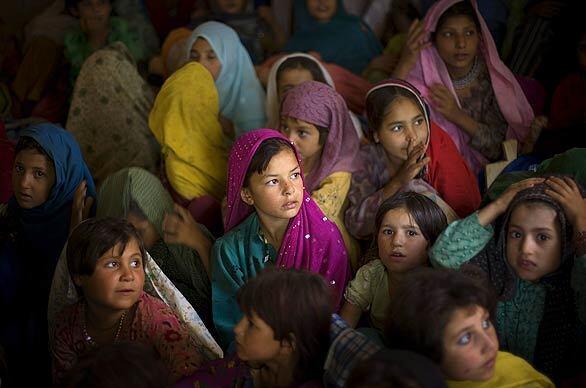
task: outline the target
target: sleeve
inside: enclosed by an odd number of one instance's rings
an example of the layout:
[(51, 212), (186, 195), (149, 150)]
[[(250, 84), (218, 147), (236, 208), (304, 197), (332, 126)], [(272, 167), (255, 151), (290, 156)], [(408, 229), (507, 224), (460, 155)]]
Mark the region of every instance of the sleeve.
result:
[(74, 310), (67, 308), (58, 316), (55, 324), (54, 339), (52, 350), (52, 373), (54, 386), (58, 386), (61, 381), (67, 372), (76, 364), (78, 356), (74, 348), (74, 342), (72, 336), (72, 327), (71, 323), (72, 319), (71, 314), (74, 314)]
[(432, 145), (429, 150), (432, 150), (429, 181), (444, 201), (462, 218), (466, 217), (479, 208), (481, 200), (480, 192), (477, 180), (462, 157), (453, 141), (446, 132), (432, 123)]
[(342, 209), (350, 188), (351, 178), (352, 174), (348, 172), (336, 172), (325, 178), (320, 184), (321, 185), (310, 194), (312, 198), (327, 217), (331, 220), (335, 220), (339, 218), (339, 215)]
[(479, 224), (477, 212), (464, 219), (452, 222), (440, 235), (430, 250), (430, 261), (434, 267), (459, 269), (461, 265), (465, 263), (477, 255), (486, 246), (493, 236), (493, 229), (491, 225), (485, 227)]
[(238, 290), (245, 284), (245, 277), (241, 268), (236, 264), (237, 256), (237, 252), (225, 238), (221, 238), (217, 240), (212, 249), (211, 261), (212, 271), (211, 275), (212, 293), (212, 302), (213, 318), (222, 346), (225, 347), (233, 340), (233, 328), (241, 318), (242, 314), (238, 305), (236, 298)]
[(582, 255), (575, 258), (574, 264), (572, 272), (571, 284), (576, 294), (576, 301), (578, 309), (578, 315), (581, 322), (586, 325), (586, 255)]
[(378, 272), (382, 269), (379, 261), (374, 261), (363, 266), (358, 270), (354, 279), (347, 286), (344, 296), (346, 301), (360, 308), (364, 312), (369, 310), (374, 298), (375, 283), (379, 282)]
[(152, 307), (152, 314), (157, 317), (150, 328), (149, 333), (149, 337), (154, 339), (154, 346), (160, 355), (162, 360), (167, 364), (173, 381), (176, 381), (182, 377), (192, 375), (203, 362), (203, 358), (194, 342), (192, 341), (187, 329), (179, 320), (172, 310), (162, 302), (153, 298), (157, 302)]

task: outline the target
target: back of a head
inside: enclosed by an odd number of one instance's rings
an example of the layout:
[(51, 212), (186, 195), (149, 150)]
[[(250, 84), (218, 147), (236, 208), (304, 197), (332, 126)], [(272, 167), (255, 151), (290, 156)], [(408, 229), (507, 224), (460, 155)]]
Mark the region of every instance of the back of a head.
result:
[(388, 346), (394, 349), (401, 349), (413, 351), (427, 357), (436, 363), (441, 365), (443, 354), (443, 337), (445, 329), (453, 313), (458, 309), (478, 306), (484, 308), (493, 318), (496, 304), (496, 299), (491, 289), (480, 281), (462, 273), (452, 270), (424, 268), (419, 268), (406, 275), (404, 279), (397, 287), (390, 303), (385, 331), (385, 337)]
[(77, 364), (66, 374), (62, 387), (67, 388), (164, 388), (170, 386), (170, 374), (153, 347), (140, 343), (126, 342), (120, 342), (94, 349), (80, 358)]
[(306, 271), (269, 268), (264, 270), (256, 277), (252, 279), (239, 291), (238, 300), (244, 314), (249, 315), (253, 312), (269, 325), (274, 332), (274, 337), (276, 341), (289, 340), (294, 342), (298, 358), (298, 362), (294, 377), (297, 382), (306, 381), (320, 377), (323, 372), (323, 364), (329, 343), (329, 331), (331, 316), (334, 311), (334, 300), (332, 291), (321, 276)]

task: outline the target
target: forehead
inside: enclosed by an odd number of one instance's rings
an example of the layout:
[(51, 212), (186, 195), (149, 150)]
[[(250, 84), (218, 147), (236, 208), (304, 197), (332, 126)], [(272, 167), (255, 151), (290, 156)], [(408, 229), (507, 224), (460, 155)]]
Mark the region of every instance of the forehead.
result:
[(294, 68), (289, 68), (282, 70), (279, 74), (279, 83), (293, 83), (297, 82), (300, 83), (309, 80), (313, 80), (312, 73), (308, 69), (300, 67)]
[(123, 243), (118, 243), (114, 246), (106, 251), (100, 258), (101, 259), (119, 258), (132, 256), (138, 253), (140, 254), (140, 249), (138, 241), (132, 236), (123, 248)]
[(315, 126), (311, 123), (294, 117), (288, 116), (283, 116), (283, 120), (289, 125), (303, 126), (306, 127), (313, 127)]
[(479, 320), (482, 320), (487, 313), (487, 311), (484, 307), (476, 305), (472, 305), (474, 306), (460, 307), (454, 310), (450, 316), (446, 325), (445, 331), (445, 335), (456, 334), (462, 329), (474, 323)]
[(515, 225), (529, 228), (544, 227), (548, 227), (554, 229), (559, 226), (557, 220), (557, 213), (553, 208), (542, 202), (531, 202), (529, 203), (521, 203), (514, 209), (511, 215), (510, 223)]
[(390, 210), (386, 212), (382, 220), (381, 225), (397, 226), (408, 225), (418, 226), (411, 216), (407, 209), (401, 207), (399, 208), (395, 208)]
[(212, 47), (206, 39), (202, 37), (198, 37), (192, 46), (192, 50), (203, 51), (213, 51)]
[(424, 114), (421, 107), (413, 101), (406, 97), (401, 96), (397, 97), (388, 104), (385, 111), (385, 120), (398, 119), (410, 119), (418, 115)]
[(445, 18), (440, 26), (438, 26), (438, 29), (458, 29), (471, 28), (469, 27), (476, 28), (475, 24), (473, 20), (470, 16), (466, 15), (452, 15), (454, 16), (449, 16)]
[(262, 175), (286, 175), (290, 173), (290, 171), (299, 166), (296, 158), (293, 151), (289, 148), (285, 148), (280, 150), (275, 156), (273, 156), (267, 166), (267, 168)]
[(17, 154), (14, 161), (23, 164), (29, 167), (37, 167), (46, 169), (54, 166), (50, 163), (48, 158), (44, 155), (33, 149), (24, 149)]

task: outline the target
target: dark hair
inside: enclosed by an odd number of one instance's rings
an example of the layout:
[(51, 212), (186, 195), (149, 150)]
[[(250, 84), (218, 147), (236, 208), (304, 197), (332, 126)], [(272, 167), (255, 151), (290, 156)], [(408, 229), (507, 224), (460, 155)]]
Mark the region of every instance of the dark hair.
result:
[(480, 306), (488, 311), (492, 320), (496, 303), (496, 297), (487, 283), (454, 270), (436, 269), (423, 267), (406, 274), (404, 279), (399, 283), (390, 302), (385, 331), (386, 341), (391, 348), (410, 350), (423, 355), (440, 365), (443, 359), (443, 338), (445, 329), (455, 311), (459, 309)]
[(27, 150), (32, 150), (39, 154), (45, 156), (48, 162), (52, 162), (54, 166), (54, 161), (44, 148), (33, 138), (28, 136), (21, 136), (18, 141), (16, 145), (14, 154), (15, 156), (22, 151)]
[(399, 193), (387, 199), (380, 205), (375, 217), (375, 233), (374, 237), (375, 242), (385, 214), (393, 209), (404, 208), (418, 225), (429, 246), (433, 245), (440, 234), (447, 226), (447, 219), (444, 213), (439, 206), (425, 195), (410, 191)]
[(448, 18), (456, 16), (468, 16), (473, 22), (478, 32), (480, 33), (481, 29), (479, 21), (475, 10), (472, 5), (468, 0), (464, 0), (455, 4), (447, 9), (439, 18), (436, 27), (435, 31), (432, 36), (432, 40), (435, 41), (436, 37), (436, 32), (441, 29), (441, 28)]
[[(368, 94), (366, 101), (366, 110), (367, 118), (370, 130), (369, 133), (371, 134), (380, 130), (385, 117), (389, 112), (392, 105), (397, 98), (406, 98), (413, 102), (419, 109), (422, 109), (422, 114), (425, 114), (423, 108), (415, 95), (411, 92), (403, 87), (397, 86), (390, 86), (377, 89)], [(431, 125), (428, 121), (426, 125)]]
[(85, 275), (90, 276), (93, 274), (97, 260), (109, 250), (121, 243), (121, 249), (124, 250), (129, 242), (134, 239), (138, 242), (141, 255), (144, 261), (146, 255), (142, 240), (133, 225), (122, 219), (108, 217), (100, 219), (94, 218), (84, 221), (75, 228), (69, 237), (66, 252), (67, 262), (70, 274), (72, 278), (76, 275)]
[(304, 69), (310, 72), (314, 81), (317, 81), (323, 83), (327, 83), (324, 75), (319, 65), (313, 60), (309, 58), (301, 56), (297, 56), (286, 59), (280, 66), (277, 71), (276, 76), (277, 84), (283, 72), (287, 70), (294, 69)]
[(334, 310), (334, 300), (332, 291), (320, 275), (300, 270), (287, 270), (276, 268), (269, 268), (264, 270), (239, 290), (238, 297), (238, 302), (245, 315), (250, 316), (253, 312), (274, 330), (274, 340), (294, 342), (298, 358), (298, 362), (294, 372), (295, 382), (302, 382), (321, 377), (323, 373), (323, 366), (328, 349), (330, 320)]
[(122, 388), (131, 387), (158, 388), (170, 386), (171, 381), (169, 372), (156, 350), (151, 346), (136, 342), (118, 342), (95, 348), (81, 356), (74, 367), (65, 375), (61, 388)]
[(262, 174), (267, 169), (268, 165), (273, 157), (278, 154), (281, 150), (288, 149), (293, 152), (293, 149), (291, 145), (287, 140), (280, 138), (270, 138), (263, 141), (254, 154), (246, 172), (243, 183), (243, 187), (248, 187), (251, 175), (254, 173)]

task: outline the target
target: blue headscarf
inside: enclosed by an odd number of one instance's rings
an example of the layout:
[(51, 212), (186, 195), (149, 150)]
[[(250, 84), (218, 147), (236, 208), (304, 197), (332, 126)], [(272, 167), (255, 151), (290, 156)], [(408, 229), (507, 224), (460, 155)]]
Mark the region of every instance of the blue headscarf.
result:
[(294, 7), (295, 29), (293, 35), (282, 50), (286, 52), (297, 52), (318, 51), (325, 62), (333, 62), (351, 71), (359, 76), (372, 59), (382, 53), (382, 46), (372, 31), (359, 17), (347, 14), (344, 8), (342, 0), (338, 0), (336, 13), (329, 22), (319, 22), (311, 16), (307, 8), (306, 0), (295, 0)]
[(250, 56), (242, 44), (236, 32), (227, 25), (213, 21), (201, 24), (193, 31), (186, 45), (188, 59), (193, 43), (200, 37), (205, 39), (217, 55), (222, 66), (218, 77), (215, 83), (219, 95), (220, 105), (220, 111), (222, 115), (232, 121), (236, 129), (236, 137), (252, 129), (262, 128), (266, 123), (266, 118), (264, 106), (265, 100), (265, 93), (256, 75)]

